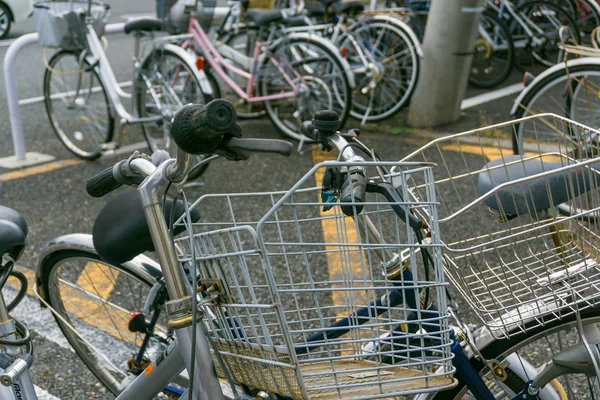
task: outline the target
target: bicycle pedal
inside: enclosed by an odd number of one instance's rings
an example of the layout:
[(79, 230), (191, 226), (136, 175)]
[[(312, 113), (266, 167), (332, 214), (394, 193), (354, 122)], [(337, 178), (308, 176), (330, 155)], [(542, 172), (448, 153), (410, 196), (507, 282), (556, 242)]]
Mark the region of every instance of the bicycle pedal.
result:
[(115, 151), (118, 147), (118, 143), (116, 142), (108, 142), (101, 145), (101, 151), (103, 155), (106, 154), (111, 154), (115, 152)]

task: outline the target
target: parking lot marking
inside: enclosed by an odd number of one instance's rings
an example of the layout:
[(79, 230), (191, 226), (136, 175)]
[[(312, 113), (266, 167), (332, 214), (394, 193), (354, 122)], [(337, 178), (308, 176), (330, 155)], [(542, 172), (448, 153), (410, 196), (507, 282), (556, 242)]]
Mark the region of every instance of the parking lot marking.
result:
[(104, 265), (94, 262), (88, 262), (77, 280), (77, 285), (87, 292), (91, 292), (105, 300), (108, 299), (117, 281), (119, 274), (120, 274), (118, 270), (114, 270)]
[(83, 160), (77, 159), (69, 159), (65, 160), (57, 161), (28, 168), (21, 170), (8, 172), (6, 173), (0, 174), (0, 182), (4, 182), (23, 178), (44, 173), (51, 171), (60, 169), (71, 166), (77, 165), (83, 163)]
[[(326, 246), (326, 253), (329, 276), (329, 281), (340, 282), (348, 282), (349, 279), (364, 280), (362, 265), (363, 255), (358, 249), (347, 248), (343, 253), (339, 246)], [(333, 218), (333, 210), (325, 212), (320, 206), (319, 211), (321, 217), (331, 217), (321, 219), (324, 243), (338, 243), (343, 240), (347, 243), (358, 243), (359, 241), (354, 221), (351, 217), (346, 217), (341, 228), (339, 218)], [(332, 301), (338, 315), (347, 316), (349, 311), (343, 306), (348, 305), (364, 306), (366, 302), (364, 293), (351, 290), (342, 291), (334, 290), (332, 294)], [(313, 164), (336, 159), (333, 154), (322, 151), (316, 145), (312, 151)], [(323, 167), (315, 173), (316, 186), (321, 186), (324, 171)], [(344, 287), (342, 283), (332, 284), (332, 288)], [(339, 231), (343, 229), (344, 233)]]
[(517, 83), (512, 85), (496, 90), (484, 93), (483, 94), (466, 99), (463, 100), (461, 104), (461, 110), (463, 110), (478, 106), (505, 97), (518, 93), (523, 89), (523, 83)]

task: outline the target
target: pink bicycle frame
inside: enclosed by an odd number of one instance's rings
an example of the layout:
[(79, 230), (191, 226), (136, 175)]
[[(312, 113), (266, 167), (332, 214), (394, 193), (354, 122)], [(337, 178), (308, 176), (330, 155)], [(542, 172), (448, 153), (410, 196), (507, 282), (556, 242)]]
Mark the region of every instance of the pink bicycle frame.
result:
[[(257, 102), (282, 99), (295, 97), (298, 90), (297, 86), (274, 57), (269, 54), (269, 60), (277, 69), (288, 84), (292, 87), (292, 91), (266, 96), (253, 96), (252, 91), (255, 81), (259, 60), (264, 44), (257, 40), (255, 44), (253, 59), (253, 65), (250, 72), (245, 71), (224, 61), (221, 55), (211, 42), (207, 35), (194, 17), (190, 17), (189, 32), (192, 35), (193, 43), (188, 40), (181, 47), (186, 48), (193, 44), (200, 48), (205, 58), (216, 73), (240, 98), (247, 102)], [(245, 92), (223, 69), (226, 68), (237, 75), (246, 78), (248, 82)], [(292, 68), (297, 79), (302, 77)]]

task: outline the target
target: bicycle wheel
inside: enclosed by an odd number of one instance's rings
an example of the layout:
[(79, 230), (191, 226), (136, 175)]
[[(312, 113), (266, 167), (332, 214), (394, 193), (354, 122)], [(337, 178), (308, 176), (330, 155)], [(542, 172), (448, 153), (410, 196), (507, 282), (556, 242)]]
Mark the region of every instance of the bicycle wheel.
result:
[[(229, 46), (247, 56), (253, 58), (255, 44), (258, 37), (259, 31), (258, 27), (244, 27), (234, 32), (228, 33), (223, 41)], [(249, 119), (260, 118), (266, 114), (263, 104), (258, 102), (249, 103), (243, 102), (237, 94), (226, 83), (222, 82), (220, 86), (223, 98), (227, 99), (233, 104), (236, 109), (238, 117), (242, 119)], [(225, 71), (232, 80), (237, 83), (240, 88), (245, 88), (248, 82), (247, 79), (225, 69)], [(232, 60), (227, 59), (227, 62), (235, 65), (235, 62)], [(243, 66), (236, 65), (240, 69), (245, 70)]]
[(282, 134), (296, 140), (311, 141), (300, 133), (300, 126), (302, 122), (312, 119), (317, 111), (328, 109), (339, 113), (342, 128), (350, 112), (352, 95), (347, 74), (343, 66), (334, 53), (329, 50), (322, 42), (304, 37), (295, 37), (291, 36), (277, 42), (264, 59), (257, 73), (259, 95), (279, 97), (264, 101), (266, 112), (273, 123)]
[(43, 280), (40, 284), (46, 293), (50, 305), (58, 315), (53, 315), (61, 330), (77, 354), (90, 370), (114, 395), (118, 395), (135, 375), (131, 370), (141, 371), (149, 360), (154, 360), (167, 346), (167, 330), (165, 316), (160, 314), (154, 330), (156, 336), (151, 337), (149, 345), (143, 355), (143, 362), (135, 367), (130, 363), (138, 354), (144, 335), (130, 332), (128, 328), (128, 322), (132, 312), (142, 312), (149, 291), (154, 283), (146, 280), (124, 265), (112, 265), (105, 262), (96, 254), (83, 251), (66, 250), (56, 252), (45, 260)]
[(137, 111), (139, 116), (146, 117), (161, 115), (165, 118), (159, 123), (144, 124), (143, 131), (145, 139), (151, 151), (155, 151), (159, 149), (166, 149), (173, 157), (176, 153), (176, 147), (170, 136), (170, 120), (174, 113), (182, 106), (189, 103), (204, 104), (211, 100), (209, 96), (203, 92), (200, 82), (192, 66), (175, 52), (165, 47), (158, 47), (147, 57), (142, 65), (141, 82), (138, 83), (143, 87), (136, 91), (137, 101)]
[(468, 80), (469, 85), (480, 88), (492, 88), (504, 82), (513, 69), (515, 54), (514, 46), (509, 29), (498, 17), (489, 11), (485, 11), (481, 16), (478, 31), (478, 38), (476, 39), (475, 50)]
[[(515, 114), (515, 118), (520, 118), (542, 113), (553, 113), (570, 119), (595, 129), (600, 128), (600, 99), (598, 95), (600, 88), (600, 65), (590, 64), (582, 64), (560, 69), (537, 83), (521, 101)], [(549, 126), (544, 128), (538, 126), (534, 129), (533, 125), (525, 122), (518, 124), (515, 128), (515, 133), (512, 138), (514, 154), (522, 154), (557, 143), (558, 138), (556, 130)], [(564, 138), (566, 142), (573, 140), (580, 142), (578, 147), (586, 147), (590, 153), (586, 156), (597, 156), (599, 152), (598, 145), (594, 142), (584, 143), (586, 137), (578, 138), (575, 131), (573, 136)], [(572, 154), (580, 159), (583, 155)]]
[[(349, 27), (347, 35), (341, 36), (335, 47), (347, 49), (347, 58), (355, 74), (357, 85), (352, 98), (351, 116), (357, 119), (373, 122), (388, 118), (407, 105), (415, 89), (420, 69), (420, 60), (416, 50), (417, 45), (406, 32), (403, 26), (387, 19), (379, 19), (375, 17), (361, 20)], [(358, 51), (354, 43), (361, 47), (370, 65), (365, 66), (358, 55)]]
[(96, 70), (86, 60), (80, 61), (81, 54), (63, 50), (53, 55), (50, 59), (44, 74), (44, 82), (43, 87), (45, 108), (52, 127), (59, 139), (67, 149), (77, 156), (83, 159), (94, 160), (102, 155), (102, 145), (112, 140), (114, 128), (114, 121), (108, 96), (105, 87)]
[[(564, 348), (571, 346), (579, 342), (579, 334), (576, 327), (577, 323), (575, 314), (571, 314), (558, 320), (530, 329), (523, 333), (513, 336), (509, 339), (495, 340), (484, 348), (480, 349), (485, 359), (497, 361), (501, 364), (506, 361), (507, 380), (501, 381), (494, 377), (488, 366), (483, 364), (479, 359), (473, 358), (469, 361), (488, 385), (494, 394), (496, 399), (513, 399), (525, 386), (525, 382), (535, 377), (525, 369), (523, 365), (532, 365), (535, 370), (529, 371), (538, 374), (545, 363), (549, 361)], [(584, 375), (563, 375), (552, 381), (547, 386), (548, 395), (540, 395), (541, 399), (547, 398), (562, 399), (575, 399), (598, 398), (598, 393), (594, 393), (593, 386)], [(435, 399), (469, 399), (474, 397), (468, 395), (468, 390), (462, 381), (456, 387), (448, 391), (437, 393)], [(598, 330), (600, 321), (600, 308), (590, 308), (581, 313), (583, 325), (595, 325)], [(514, 371), (521, 371), (522, 376), (515, 376)]]
[(525, 31), (522, 25), (513, 20), (512, 32), (515, 45), (517, 65), (520, 70), (536, 74), (562, 61), (563, 54), (558, 46), (560, 42), (559, 31), (561, 27), (567, 26), (573, 34), (574, 39), (580, 37), (579, 29), (568, 11), (554, 4), (544, 1), (531, 1), (523, 4), (518, 11), (523, 20), (533, 31), (534, 37), (529, 36)]

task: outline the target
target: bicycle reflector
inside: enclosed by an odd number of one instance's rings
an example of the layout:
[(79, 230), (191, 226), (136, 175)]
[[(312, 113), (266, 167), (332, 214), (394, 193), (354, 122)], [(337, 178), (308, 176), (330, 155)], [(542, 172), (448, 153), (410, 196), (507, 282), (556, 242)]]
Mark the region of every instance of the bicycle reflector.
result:
[(346, 46), (342, 46), (340, 49), (340, 53), (343, 58), (346, 58), (347, 56), (347, 48)]
[(145, 333), (146, 331), (147, 325), (145, 320), (145, 316), (142, 313), (138, 312), (133, 312), (130, 316), (128, 324), (128, 328), (130, 332), (136, 332)]
[(204, 61), (203, 57), (197, 57), (196, 60), (196, 66), (198, 70), (203, 70), (204, 66)]

